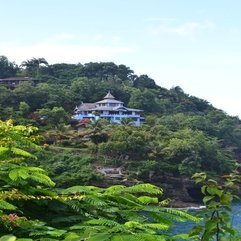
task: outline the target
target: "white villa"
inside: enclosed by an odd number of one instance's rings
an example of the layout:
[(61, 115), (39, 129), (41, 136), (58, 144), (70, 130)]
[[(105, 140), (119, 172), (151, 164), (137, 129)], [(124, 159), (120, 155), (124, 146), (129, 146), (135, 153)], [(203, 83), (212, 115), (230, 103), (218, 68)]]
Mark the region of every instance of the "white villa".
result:
[(73, 118), (77, 120), (88, 119), (93, 120), (97, 120), (100, 118), (106, 119), (110, 121), (112, 123), (121, 123), (122, 119), (127, 118), (131, 118), (135, 124), (136, 126), (140, 126), (141, 122), (144, 119), (140, 116), (140, 112), (142, 112), (142, 110), (130, 108), (123, 106), (123, 102), (116, 100), (114, 96), (109, 91), (103, 100), (99, 101), (95, 103), (83, 103), (78, 107), (75, 108), (75, 113), (73, 117)]

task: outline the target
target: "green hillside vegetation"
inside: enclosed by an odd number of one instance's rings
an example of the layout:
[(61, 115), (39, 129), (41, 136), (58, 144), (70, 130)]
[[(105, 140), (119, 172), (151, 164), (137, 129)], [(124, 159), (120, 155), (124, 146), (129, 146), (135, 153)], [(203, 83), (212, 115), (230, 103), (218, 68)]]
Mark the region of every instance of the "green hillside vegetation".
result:
[[(98, 167), (121, 167), (123, 176), (119, 182), (134, 183), (145, 181), (153, 183), (164, 183), (173, 178), (175, 183), (185, 179), (190, 180), (191, 175), (197, 172), (205, 172), (211, 177), (216, 178), (238, 168), (241, 152), (241, 127), (239, 118), (229, 116), (222, 111), (217, 109), (206, 101), (187, 94), (179, 87), (174, 87), (169, 90), (157, 85), (153, 79), (146, 75), (137, 76), (130, 68), (124, 65), (117, 65), (111, 62), (103, 63), (71, 64), (62, 63), (49, 65), (45, 59), (32, 59), (24, 61), (20, 66), (10, 62), (4, 55), (0, 59), (0, 77), (26, 76), (33, 78), (33, 82), (25, 81), (14, 87), (10, 86), (0, 85), (0, 116), (2, 120), (13, 119), (15, 124), (33, 125), (38, 127), (43, 138), (42, 143), (46, 148), (36, 153), (40, 158), (35, 164), (45, 167), (59, 188), (77, 184), (98, 184), (104, 186), (119, 180), (106, 180), (104, 176), (97, 171)], [(71, 118), (74, 108), (82, 102), (95, 102), (103, 98), (109, 89), (113, 95), (127, 106), (144, 110), (145, 123), (140, 127), (131, 126), (127, 121), (121, 125), (113, 125), (102, 120), (88, 125), (77, 130), (76, 121)], [(175, 181), (175, 177), (180, 179)]]
[[(196, 218), (184, 212), (164, 207), (168, 200), (159, 201), (158, 199), (163, 193), (162, 189), (150, 184), (141, 184), (129, 187), (121, 185), (112, 186), (105, 189), (93, 186), (85, 186), (77, 185), (64, 189), (54, 188), (55, 184), (48, 176), (43, 168), (27, 165), (26, 160), (30, 161), (37, 158), (31, 152), (40, 148), (36, 143), (40, 138), (34, 134), (37, 128), (22, 126), (13, 126), (12, 121), (0, 122), (0, 241), (6, 241), (23, 240), (29, 241), (34, 240), (44, 241), (49, 240), (64, 240), (68, 241), (81, 240), (107, 240), (120, 241), (125, 239), (132, 240), (144, 239), (149, 240), (173, 240), (170, 232), (167, 232), (174, 221), (183, 222), (189, 220), (198, 222), (200, 218)], [(180, 237), (187, 238), (187, 233)]]
[[(157, 85), (154, 80), (146, 75), (137, 76), (128, 66), (111, 63), (63, 64), (49, 65), (44, 58), (27, 60), (19, 66), (9, 61), (5, 56), (0, 56), (0, 78), (15, 77), (31, 77), (33, 81), (27, 81), (14, 85), (0, 84), (0, 227), (0, 235), (15, 235), (1, 237), (0, 241), (22, 240), (67, 240), (109, 240), (113, 241), (126, 240), (211, 240), (239, 240), (231, 226), (229, 215), (231, 203), (234, 197), (231, 189), (239, 190), (235, 182), (240, 182), (238, 171), (241, 158), (241, 124), (238, 117), (232, 117), (214, 107), (206, 101), (187, 94), (178, 86), (169, 90)], [(144, 123), (139, 127), (134, 126), (127, 120), (120, 124), (111, 124), (105, 120), (101, 120), (80, 126), (78, 122), (71, 118), (74, 108), (82, 102), (95, 102), (103, 98), (109, 90), (113, 95), (127, 106), (144, 110)], [(194, 227), (190, 233), (179, 236), (173, 236), (170, 230), (173, 221), (201, 220), (171, 207), (173, 201), (193, 202), (202, 199), (207, 208), (202, 216), (203, 222)], [(105, 169), (121, 170), (116, 179), (99, 171)], [(191, 180), (192, 175), (198, 185)], [(170, 203), (165, 197), (173, 199)]]
[[(202, 183), (203, 202), (208, 206), (201, 217), (196, 217), (180, 210), (165, 207), (169, 201), (162, 198), (163, 190), (151, 184), (139, 184), (131, 186), (113, 185), (107, 188), (85, 185), (77, 185), (65, 188), (54, 188), (55, 184), (49, 177), (44, 169), (26, 164), (37, 159), (31, 152), (42, 149), (38, 144), (40, 137), (35, 135), (37, 128), (20, 125), (14, 126), (11, 120), (4, 122), (0, 120), (0, 241), (7, 241), (56, 241), (60, 240), (69, 241), (92, 241), (97, 240), (106, 241), (139, 240), (148, 241), (201, 240), (205, 241), (214, 240), (218, 241), (225, 240), (240, 240), (240, 236), (237, 231), (230, 226), (230, 220), (231, 203), (234, 197), (231, 190), (237, 188), (236, 182), (240, 182), (240, 175), (236, 172), (226, 176), (226, 180), (222, 186), (214, 180), (206, 179), (206, 175), (202, 173), (192, 175), (196, 183)], [(174, 235), (170, 229), (174, 221), (178, 226), (178, 223), (192, 221), (194, 226), (189, 233), (181, 233)]]

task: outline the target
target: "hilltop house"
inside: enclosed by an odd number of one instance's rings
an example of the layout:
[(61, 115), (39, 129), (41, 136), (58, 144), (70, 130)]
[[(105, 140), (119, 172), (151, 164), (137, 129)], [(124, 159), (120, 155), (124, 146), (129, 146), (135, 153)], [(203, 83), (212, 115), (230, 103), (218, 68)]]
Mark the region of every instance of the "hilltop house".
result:
[(124, 118), (128, 118), (132, 119), (134, 124), (138, 127), (140, 125), (143, 118), (140, 116), (140, 112), (142, 112), (142, 110), (130, 108), (123, 106), (123, 102), (116, 100), (114, 96), (109, 92), (108, 92), (104, 99), (95, 103), (83, 103), (78, 107), (75, 108), (75, 113), (73, 117), (73, 119), (79, 120), (88, 119), (93, 120), (97, 120), (100, 118), (106, 119), (110, 121), (112, 123), (121, 123), (121, 122)]
[(35, 84), (36, 80), (31, 77), (9, 77), (7, 78), (0, 78), (0, 84), (2, 84), (8, 87), (13, 87), (13, 88), (23, 82), (28, 81), (33, 81)]

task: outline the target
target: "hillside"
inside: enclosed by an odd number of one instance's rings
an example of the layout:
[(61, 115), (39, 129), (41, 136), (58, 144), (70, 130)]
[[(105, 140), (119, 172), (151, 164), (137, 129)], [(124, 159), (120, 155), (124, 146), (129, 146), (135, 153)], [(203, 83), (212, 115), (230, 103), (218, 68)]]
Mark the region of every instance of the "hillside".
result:
[[(154, 80), (147, 75), (137, 75), (129, 67), (112, 63), (62, 64), (49, 65), (45, 59), (32, 59), (24, 62), (19, 66), (10, 62), (3, 55), (0, 59), (0, 78), (2, 79), (0, 87), (0, 119), (5, 120), (11, 118), (17, 124), (30, 124), (38, 127), (43, 138), (45, 149), (37, 153), (39, 160), (35, 164), (45, 166), (59, 186), (73, 185), (77, 183), (107, 185), (114, 183), (135, 183), (143, 181), (150, 182), (166, 187), (167, 195), (174, 196), (186, 202), (199, 197), (193, 189), (190, 178), (195, 172), (206, 171), (213, 179), (236, 169), (241, 159), (241, 123), (238, 118), (229, 116), (206, 101), (185, 93), (179, 86), (167, 89), (157, 85)], [(78, 123), (71, 118), (74, 108), (82, 102), (92, 103), (102, 99), (106, 94), (109, 90), (116, 98), (124, 102), (125, 106), (144, 110), (145, 123), (140, 127), (131, 126), (126, 123), (119, 125), (112, 125), (103, 120), (78, 129)], [(121, 168), (121, 175), (117, 178), (104, 177), (98, 170), (101, 168)], [(30, 77), (32, 81), (27, 80), (17, 84), (6, 84), (3, 79), (11, 77)]]

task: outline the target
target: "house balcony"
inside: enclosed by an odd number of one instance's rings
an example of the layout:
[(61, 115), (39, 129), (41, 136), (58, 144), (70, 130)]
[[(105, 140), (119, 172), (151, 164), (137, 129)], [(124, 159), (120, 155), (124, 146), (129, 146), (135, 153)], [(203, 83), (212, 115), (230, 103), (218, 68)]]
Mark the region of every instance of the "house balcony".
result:
[(95, 119), (96, 117), (96, 115), (92, 114), (76, 114), (72, 116), (73, 119), (80, 120), (86, 118), (91, 119)]
[(101, 114), (98, 116), (102, 117), (117, 118), (115, 117), (125, 118), (129, 118), (127, 117), (133, 118), (137, 118), (141, 116), (137, 114)]
[(106, 119), (113, 123), (121, 123), (121, 120), (127, 118), (131, 118), (137, 127), (138, 126), (139, 126), (143, 118), (136, 114), (102, 114), (98, 115), (90, 114), (76, 114), (71, 118), (78, 120), (85, 119), (98, 120), (100, 118)]

